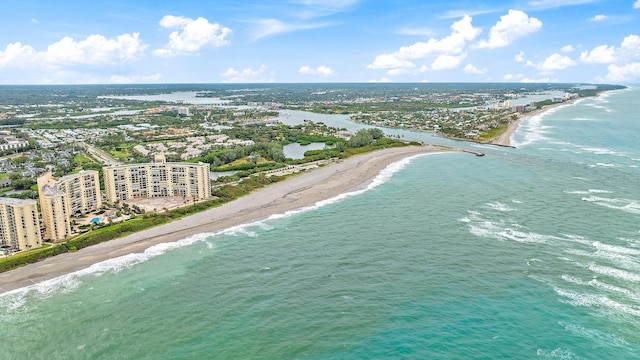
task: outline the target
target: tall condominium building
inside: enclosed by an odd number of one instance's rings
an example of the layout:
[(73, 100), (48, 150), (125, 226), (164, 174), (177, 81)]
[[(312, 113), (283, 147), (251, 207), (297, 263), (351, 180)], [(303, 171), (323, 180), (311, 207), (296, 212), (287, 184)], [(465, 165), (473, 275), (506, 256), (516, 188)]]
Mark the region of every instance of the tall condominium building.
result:
[(126, 200), (139, 197), (156, 197), (179, 196), (201, 200), (211, 197), (209, 164), (199, 163), (180, 163), (166, 162), (164, 156), (155, 156), (155, 163), (147, 163), (104, 167), (105, 194), (108, 202), (114, 203), (119, 200)]
[(0, 198), (0, 246), (16, 251), (25, 250), (42, 246), (42, 239), (40, 229), (40, 223), (37, 210), (37, 202), (34, 200), (25, 200), (9, 198)]
[(82, 171), (77, 174), (68, 175), (58, 178), (53, 177), (51, 173), (46, 174), (38, 178), (38, 185), (42, 217), (45, 227), (46, 237), (53, 241), (59, 241), (64, 240), (72, 234), (71, 225), (71, 216), (92, 211), (98, 210), (102, 203), (99, 184), (99, 176), (97, 171), (89, 170), (91, 171)]

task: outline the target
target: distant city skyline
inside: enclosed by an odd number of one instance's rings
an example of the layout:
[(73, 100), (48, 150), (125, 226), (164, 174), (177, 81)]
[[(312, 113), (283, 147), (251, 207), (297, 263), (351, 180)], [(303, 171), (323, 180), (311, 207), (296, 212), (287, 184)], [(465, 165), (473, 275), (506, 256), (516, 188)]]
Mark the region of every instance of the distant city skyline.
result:
[(640, 83), (640, 0), (589, 0), (437, 1), (312, 0), (258, 1), (127, 1), (117, 0), (92, 2), (65, 0), (45, 4), (35, 0), (3, 3), (4, 20), (0, 25), (0, 84), (202, 83), (431, 82), (539, 82)]

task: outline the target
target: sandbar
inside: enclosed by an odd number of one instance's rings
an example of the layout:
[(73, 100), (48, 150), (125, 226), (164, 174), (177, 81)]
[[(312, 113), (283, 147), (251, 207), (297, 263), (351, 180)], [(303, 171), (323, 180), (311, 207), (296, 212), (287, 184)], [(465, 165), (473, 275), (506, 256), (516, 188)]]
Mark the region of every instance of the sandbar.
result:
[(385, 149), (352, 157), (326, 166), (311, 170), (281, 182), (275, 183), (231, 202), (166, 224), (82, 249), (76, 252), (63, 254), (48, 258), (42, 261), (0, 274), (0, 294), (84, 269), (99, 262), (129, 254), (139, 253), (156, 244), (172, 242), (200, 233), (214, 233), (234, 226), (265, 219), (274, 214), (278, 214), (312, 205), (319, 201), (331, 198), (340, 194), (364, 187), (382, 170), (388, 165), (405, 158), (421, 154), (450, 151), (444, 148), (426, 145)]

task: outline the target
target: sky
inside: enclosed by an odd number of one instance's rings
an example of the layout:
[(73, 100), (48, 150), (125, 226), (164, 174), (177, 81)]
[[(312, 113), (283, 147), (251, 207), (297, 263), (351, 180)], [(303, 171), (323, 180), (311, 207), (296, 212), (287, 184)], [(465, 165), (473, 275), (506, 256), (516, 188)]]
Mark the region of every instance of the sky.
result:
[(502, 1), (448, 0), (243, 0), (225, 1), (112, 0), (108, 1), (64, 0), (5, 0), (0, 25), (0, 84), (215, 83), (444, 82), (538, 82), (627, 84), (640, 82), (640, 0), (522, 0)]

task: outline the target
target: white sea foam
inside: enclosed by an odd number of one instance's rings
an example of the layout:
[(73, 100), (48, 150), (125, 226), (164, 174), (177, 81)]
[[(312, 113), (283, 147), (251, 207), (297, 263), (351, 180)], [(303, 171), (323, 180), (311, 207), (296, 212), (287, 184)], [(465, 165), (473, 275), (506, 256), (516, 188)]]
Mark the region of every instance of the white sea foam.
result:
[(208, 233), (202, 233), (174, 242), (163, 243), (151, 246), (141, 253), (133, 253), (96, 263), (84, 269), (18, 289), (10, 291), (0, 295), (0, 308), (6, 308), (10, 309), (22, 306), (25, 301), (25, 297), (30, 294), (40, 298), (47, 298), (57, 293), (63, 292), (64, 293), (72, 291), (82, 284), (80, 278), (87, 275), (100, 276), (106, 273), (115, 273), (146, 261), (152, 258), (163, 254), (171, 250), (187, 246), (205, 239), (214, 234)]
[(640, 317), (640, 310), (636, 307), (620, 303), (611, 299), (605, 295), (588, 293), (580, 293), (573, 291), (560, 288), (556, 286), (553, 290), (559, 295), (568, 299), (568, 303), (574, 306), (580, 306), (596, 308), (600, 309), (605, 308), (612, 310), (616, 313), (622, 313), (631, 315), (636, 317)]
[(516, 210), (500, 202), (492, 202), (494, 203), (489, 203), (485, 204), (485, 205), (494, 210), (502, 212), (510, 212)]
[(608, 163), (598, 163), (594, 164), (590, 164), (589, 167), (592, 168), (596, 168), (600, 167), (609, 168), (618, 167), (619, 165)]
[(520, 231), (524, 227), (518, 224), (507, 225), (501, 221), (495, 222), (487, 220), (478, 221), (478, 219), (469, 219), (465, 218), (460, 220), (460, 221), (469, 223), (469, 229), (470, 233), (479, 237), (492, 238), (504, 241), (509, 240), (524, 243), (545, 243), (554, 237), (532, 232)]
[(565, 191), (563, 192), (567, 194), (571, 194), (586, 195), (590, 193), (587, 191), (576, 190), (574, 191)]
[(628, 345), (628, 342), (621, 337), (616, 335), (602, 332), (598, 330), (592, 329), (588, 329), (582, 326), (568, 323), (561, 321), (558, 323), (568, 331), (569, 331), (578, 336), (597, 341), (604, 344), (612, 344), (620, 346)]
[(629, 301), (635, 302), (636, 304), (640, 303), (640, 294), (636, 291), (631, 290), (617, 286), (605, 283), (597, 279), (592, 279), (588, 281), (584, 281), (578, 278), (565, 274), (560, 277), (564, 280), (570, 283), (583, 286), (592, 287), (608, 292), (612, 294), (625, 297)]
[(536, 355), (543, 358), (550, 359), (573, 360), (578, 360), (583, 359), (574, 353), (568, 350), (560, 348), (557, 348), (551, 351), (542, 349), (538, 349)]
[(540, 263), (538, 262), (543, 262), (543, 260), (535, 258), (534, 258), (527, 260), (527, 265), (530, 266), (533, 264)]
[(578, 146), (582, 149), (581, 150), (592, 153), (596, 155), (609, 155), (622, 157), (627, 156), (625, 153), (620, 152), (604, 148), (591, 147), (585, 146)]
[(523, 135), (523, 139), (520, 141), (516, 141), (515, 136), (512, 136), (511, 142), (513, 146), (520, 148), (542, 140), (547, 140), (548, 138), (544, 136), (546, 130), (542, 124), (543, 118), (553, 113), (558, 108), (554, 108), (537, 115), (531, 117), (521, 123), (516, 132), (519, 135)]
[(607, 266), (592, 263), (587, 265), (587, 268), (595, 273), (618, 279), (623, 281), (636, 282), (640, 282), (640, 274)]
[(583, 197), (581, 200), (591, 202), (597, 205), (609, 208), (623, 211), (629, 213), (636, 214), (640, 214), (640, 202), (636, 200), (631, 199), (619, 198), (610, 198), (595, 196), (588, 197)]
[(564, 241), (576, 243), (584, 245), (591, 245), (592, 241), (582, 236), (573, 234), (562, 234), (563, 237), (559, 237), (558, 239)]
[(578, 180), (585, 181), (589, 181), (589, 179), (588, 178), (580, 177), (573, 177), (573, 179)]
[(613, 253), (623, 254), (630, 255), (640, 255), (640, 250), (628, 248), (623, 246), (612, 245), (604, 244), (600, 242), (597, 241), (593, 243), (593, 246), (599, 250), (605, 251)]

